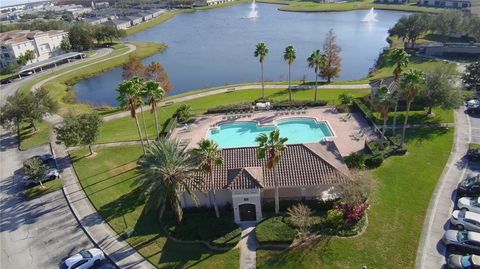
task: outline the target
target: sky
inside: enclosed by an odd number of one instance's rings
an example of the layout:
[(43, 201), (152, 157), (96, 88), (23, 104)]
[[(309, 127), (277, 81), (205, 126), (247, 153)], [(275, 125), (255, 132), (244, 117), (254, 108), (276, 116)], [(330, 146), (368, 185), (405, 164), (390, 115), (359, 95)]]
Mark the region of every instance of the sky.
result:
[(9, 6), (18, 4), (29, 3), (37, 2), (40, 0), (0, 0), (0, 7)]

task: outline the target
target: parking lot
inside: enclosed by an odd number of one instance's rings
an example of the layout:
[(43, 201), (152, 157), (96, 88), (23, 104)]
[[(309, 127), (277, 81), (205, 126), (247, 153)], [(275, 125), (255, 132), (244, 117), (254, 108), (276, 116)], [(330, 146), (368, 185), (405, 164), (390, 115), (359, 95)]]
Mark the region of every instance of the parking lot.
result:
[[(51, 193), (30, 201), (25, 200), (22, 194), (25, 187), (19, 181), (19, 170), (24, 160), (35, 155), (42, 155), (50, 152), (49, 146), (44, 146), (27, 151), (18, 151), (16, 147), (16, 138), (2, 130), (1, 136), (0, 181), (0, 240), (1, 244), (0, 268), (16, 269), (25, 268), (57, 268), (62, 260), (84, 248), (92, 248), (93, 244), (78, 224), (68, 206), (61, 190)], [(106, 262), (96, 268), (115, 268), (111, 263)]]

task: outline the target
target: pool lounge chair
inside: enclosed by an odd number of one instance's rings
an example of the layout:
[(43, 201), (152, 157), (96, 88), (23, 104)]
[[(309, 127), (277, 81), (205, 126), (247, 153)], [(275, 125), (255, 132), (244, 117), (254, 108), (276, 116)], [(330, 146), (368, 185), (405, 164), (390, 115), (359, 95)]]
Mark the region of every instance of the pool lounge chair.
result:
[(183, 139), (182, 138), (179, 142), (179, 146), (181, 147), (185, 147), (188, 146), (189, 142), (190, 144), (191, 139), (187, 138)]
[(358, 130), (360, 131), (354, 133), (351, 135), (349, 136), (353, 138), (351, 139), (358, 141), (365, 135), (365, 131), (362, 129)]
[(341, 119), (341, 120), (345, 122), (349, 120), (350, 119), (352, 115), (349, 113), (347, 113), (347, 114), (339, 118)]

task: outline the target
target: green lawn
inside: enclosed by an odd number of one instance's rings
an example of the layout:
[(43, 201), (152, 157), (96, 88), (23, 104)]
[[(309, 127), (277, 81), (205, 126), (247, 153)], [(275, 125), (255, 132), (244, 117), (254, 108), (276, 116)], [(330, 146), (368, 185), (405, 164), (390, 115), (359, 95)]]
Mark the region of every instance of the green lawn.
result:
[[(252, 89), (214, 95), (191, 100), (184, 103), (191, 105), (196, 114), (204, 113), (207, 109), (221, 105), (243, 102), (249, 102), (253, 101), (261, 96), (261, 89)], [(120, 119), (104, 123), (101, 130), (97, 143), (104, 143), (108, 142), (138, 140), (138, 137), (134, 120), (128, 116)], [(363, 96), (369, 93), (369, 89), (352, 90), (330, 89), (322, 89), (318, 91), (320, 99), (324, 99), (333, 102), (338, 102), (338, 96), (342, 93), (350, 93), (357, 97)], [(159, 107), (159, 117), (162, 124), (170, 117), (181, 103), (177, 103), (166, 107)], [(281, 89), (266, 89), (266, 96), (273, 99), (280, 100), (287, 99), (288, 91)], [(313, 99), (313, 90), (298, 90), (293, 93), (293, 98), (299, 100)], [(153, 116), (150, 112), (145, 112), (149, 137), (154, 137), (155, 133), (155, 126)], [(138, 121), (142, 122), (141, 117)]]
[[(77, 150), (70, 152), (74, 167), (79, 177), (80, 182), (89, 198), (98, 211), (113, 229), (120, 234), (128, 227), (133, 228), (136, 232), (126, 241), (131, 245), (151, 262), (159, 268), (183, 268), (187, 267), (202, 268), (238, 268), (239, 254), (238, 249), (225, 252), (218, 252), (212, 251), (199, 244), (185, 244), (173, 242), (166, 237), (157, 220), (155, 212), (144, 210), (145, 204), (148, 203), (148, 198), (142, 197), (142, 193), (136, 181), (138, 174), (136, 162), (141, 153), (141, 149), (138, 145), (131, 147), (121, 147), (97, 149), (97, 155), (93, 158), (84, 157), (89, 153), (86, 149)], [(217, 229), (212, 224), (211, 229)], [(210, 223), (215, 223), (213, 218)], [(184, 217), (188, 219), (188, 213)]]
[[(408, 124), (429, 124), (450, 123), (454, 123), (454, 117), (452, 109), (446, 109), (436, 108), (432, 110), (435, 115), (436, 116), (432, 117), (426, 116), (426, 111), (410, 111), (409, 115)], [(405, 111), (400, 111), (402, 112), (397, 112), (397, 125), (403, 125), (406, 113)], [(376, 118), (376, 123), (383, 126), (383, 120), (380, 119), (380, 114), (376, 111), (374, 114)], [(391, 111), (388, 118), (387, 123), (388, 125), (393, 124), (394, 113)]]
[(54, 180), (43, 183), (44, 188), (43, 189), (40, 185), (32, 187), (24, 191), (24, 196), (29, 200), (40, 197), (41, 196), (54, 191), (59, 190), (63, 187), (62, 182), (59, 178)]
[(422, 7), (412, 3), (399, 5), (393, 4), (375, 4), (373, 0), (368, 0), (348, 2), (338, 3), (318, 3), (313, 1), (299, 0), (258, 0), (257, 2), (277, 4), (285, 5), (278, 9), (282, 11), (299, 12), (335, 12), (355, 10), (363, 10), (372, 8), (386, 10), (393, 10), (411, 12), (439, 13), (443, 10), (438, 8)]
[(30, 128), (30, 125), (25, 123), (21, 125), (20, 136), (20, 149), (26, 150), (43, 145), (49, 143), (50, 139), (50, 134), (52, 130), (52, 126), (46, 121), (42, 121), (41, 123), (37, 123), (37, 127), (38, 131), (34, 132), (33, 128)]
[(437, 129), (408, 130), (407, 145), (410, 152), (404, 156), (394, 156), (387, 159), (381, 167), (373, 171), (378, 178), (379, 182), (377, 191), (372, 195), (371, 208), (368, 213), (369, 223), (365, 233), (355, 238), (343, 238), (328, 237), (311, 247), (295, 249), (284, 252), (261, 250), (257, 252), (257, 264), (259, 268), (328, 268), (357, 269), (366, 264), (369, 268), (380, 268), (399, 269), (414, 268), (415, 258), (425, 216), (431, 196), (451, 151), (453, 138), (453, 130)]
[[(440, 60), (438, 60), (426, 59), (414, 56), (410, 56), (410, 63), (407, 68), (407, 70), (410, 69), (418, 69), (424, 71), (434, 70), (436, 66), (441, 65), (451, 65), (448, 63), (446, 63)], [(385, 77), (392, 76), (392, 74), (394, 67), (393, 65), (384, 63), (386, 64), (381, 65), (379, 69), (375, 71), (371, 77), (368, 78), (370, 79), (377, 79)]]

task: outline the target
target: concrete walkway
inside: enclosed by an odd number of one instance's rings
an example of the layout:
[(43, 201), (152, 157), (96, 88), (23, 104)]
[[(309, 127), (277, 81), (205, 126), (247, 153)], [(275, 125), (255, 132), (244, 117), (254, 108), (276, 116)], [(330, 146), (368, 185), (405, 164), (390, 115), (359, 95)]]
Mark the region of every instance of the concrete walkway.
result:
[(241, 239), (237, 246), (240, 248), (240, 269), (256, 269), (256, 251), (258, 247), (258, 243), (256, 239), (255, 230), (256, 229), (255, 224), (253, 224), (242, 226)]
[[(261, 84), (249, 84), (251, 85), (235, 86), (225, 86), (225, 87), (213, 90), (201, 92), (194, 94), (172, 98), (158, 103), (158, 106), (164, 106), (186, 101), (214, 95), (223, 93), (239, 91), (252, 89), (256, 89), (261, 88)], [(324, 89), (370, 89), (370, 84), (349, 84), (343, 85), (337, 84), (339, 85), (319, 85), (318, 88), (319, 90)], [(125, 111), (118, 113), (114, 114), (103, 117), (103, 120), (107, 122), (110, 121), (125, 117), (130, 115), (130, 111)], [(280, 84), (269, 84), (264, 86), (266, 90), (271, 89), (284, 89), (288, 87), (288, 85)], [(294, 87), (304, 89), (313, 88), (313, 86), (307, 85), (291, 85)], [(145, 111), (151, 108), (150, 106), (144, 106), (143, 109)], [(138, 108), (136, 112), (140, 112), (140, 108)]]
[(428, 210), (424, 225), (421, 239), (417, 253), (416, 264), (416, 269), (440, 269), (445, 263), (445, 248), (441, 240), (445, 230), (449, 228), (449, 219), (454, 206), (455, 196), (455, 191), (459, 181), (464, 178), (468, 162), (465, 157), (471, 138), (469, 116), (464, 113), (464, 108), (455, 110), (456, 122), (454, 144), (451, 154), (440, 179), (433, 194)]

